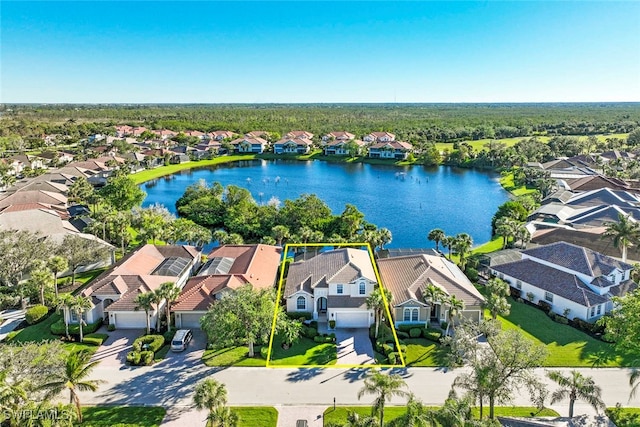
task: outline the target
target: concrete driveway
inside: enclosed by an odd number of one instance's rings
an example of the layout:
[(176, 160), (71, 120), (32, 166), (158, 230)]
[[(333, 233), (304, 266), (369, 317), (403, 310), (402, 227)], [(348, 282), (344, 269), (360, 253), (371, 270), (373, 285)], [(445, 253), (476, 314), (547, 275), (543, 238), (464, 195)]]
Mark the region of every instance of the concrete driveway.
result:
[(194, 366), (200, 363), (201, 365), (201, 359), (206, 346), (206, 335), (203, 331), (196, 329), (192, 329), (193, 337), (185, 350), (181, 352), (175, 352), (169, 351), (162, 363), (165, 361), (171, 361), (171, 363), (178, 363), (183, 362), (191, 366)]
[(103, 327), (96, 332), (103, 333), (107, 333), (109, 336), (105, 343), (98, 349), (92, 358), (92, 360), (100, 362), (100, 366), (119, 367), (130, 368), (126, 363), (126, 354), (131, 351), (132, 345), (135, 339), (145, 332), (139, 329), (122, 329), (109, 332)]
[(374, 351), (368, 335), (368, 328), (339, 328), (334, 331), (336, 335), (337, 357), (337, 361), (336, 365), (358, 365), (375, 364)]

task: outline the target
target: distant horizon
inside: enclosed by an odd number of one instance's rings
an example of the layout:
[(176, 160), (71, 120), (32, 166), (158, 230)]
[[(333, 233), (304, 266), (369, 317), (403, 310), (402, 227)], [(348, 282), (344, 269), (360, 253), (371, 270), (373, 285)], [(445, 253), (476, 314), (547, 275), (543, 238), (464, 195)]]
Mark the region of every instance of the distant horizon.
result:
[(80, 106), (84, 105), (89, 106), (226, 106), (277, 105), (293, 105), (297, 106), (314, 105), (324, 105), (328, 106), (337, 105), (409, 105), (586, 105), (609, 104), (638, 104), (640, 107), (640, 101), (557, 101), (537, 102), (533, 101), (509, 102), (401, 102), (359, 102), (356, 101), (352, 102), (218, 102), (220, 103), (212, 102), (0, 102), (0, 106), (4, 107), (16, 105), (63, 106)]
[(431, 104), (640, 103), (640, 2), (610, 1), (426, 1), (422, 2), (208, 1), (23, 1), (2, 1), (0, 93), (1, 103), (76, 104)]

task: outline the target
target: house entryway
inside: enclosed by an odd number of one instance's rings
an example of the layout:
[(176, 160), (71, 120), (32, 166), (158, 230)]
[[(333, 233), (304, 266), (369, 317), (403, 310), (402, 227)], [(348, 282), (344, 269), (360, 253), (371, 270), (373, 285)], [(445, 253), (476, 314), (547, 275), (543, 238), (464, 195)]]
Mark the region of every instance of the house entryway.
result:
[(340, 328), (333, 331), (336, 335), (337, 357), (337, 361), (336, 365), (364, 365), (375, 364), (374, 352), (371, 341), (368, 334), (368, 328)]

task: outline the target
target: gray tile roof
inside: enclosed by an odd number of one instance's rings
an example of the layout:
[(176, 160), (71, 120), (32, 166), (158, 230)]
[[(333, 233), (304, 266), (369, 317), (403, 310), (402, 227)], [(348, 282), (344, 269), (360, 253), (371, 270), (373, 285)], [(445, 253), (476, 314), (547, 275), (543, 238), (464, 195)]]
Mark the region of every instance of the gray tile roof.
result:
[(492, 267), (494, 270), (566, 299), (587, 307), (608, 302), (609, 298), (605, 296), (601, 296), (593, 292), (585, 285), (581, 281), (576, 275), (565, 272), (549, 266), (544, 265), (529, 259), (524, 260)]
[(611, 273), (616, 268), (622, 271), (631, 270), (633, 266), (589, 249), (571, 244), (562, 241), (523, 251), (523, 254), (561, 266), (576, 272), (591, 276), (589, 277), (605, 276)]
[(308, 260), (295, 262), (290, 265), (285, 286), (284, 297), (288, 297), (302, 289), (310, 293), (317, 287), (327, 287), (329, 283), (349, 283), (362, 276), (374, 282), (377, 282), (368, 251), (351, 248), (343, 248), (321, 253)]
[(366, 309), (366, 298), (360, 297), (352, 297), (347, 295), (343, 296), (335, 296), (329, 295), (327, 298), (327, 306), (331, 308), (331, 307), (348, 308), (362, 308)]

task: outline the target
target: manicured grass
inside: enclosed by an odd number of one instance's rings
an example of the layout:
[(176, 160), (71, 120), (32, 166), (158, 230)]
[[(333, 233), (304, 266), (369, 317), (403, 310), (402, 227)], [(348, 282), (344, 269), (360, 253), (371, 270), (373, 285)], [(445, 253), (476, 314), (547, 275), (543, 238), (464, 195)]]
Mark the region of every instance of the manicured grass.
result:
[(260, 407), (230, 407), (231, 410), (238, 415), (238, 427), (254, 427), (258, 426), (263, 427), (277, 427), (278, 413), (274, 407)]
[(212, 166), (231, 162), (239, 160), (251, 160), (256, 158), (256, 154), (241, 154), (237, 155), (223, 156), (208, 160), (194, 161), (186, 163), (163, 166), (153, 169), (141, 171), (141, 172), (131, 175), (132, 178), (136, 184), (141, 184), (147, 181), (169, 175), (184, 170), (195, 168)]
[(251, 358), (247, 357), (248, 349), (246, 346), (240, 346), (217, 350), (206, 350), (203, 355), (202, 360), (206, 366), (219, 366), (226, 367), (231, 366), (258, 367), (262, 367), (266, 366), (266, 361), (260, 357), (260, 346), (255, 346), (255, 357)]
[[(520, 140), (524, 139), (528, 140), (532, 136), (519, 137), (498, 139), (490, 139), (470, 140), (459, 142), (469, 144), (474, 150), (478, 151), (484, 149), (486, 144), (492, 141), (500, 143), (504, 143), (507, 147), (511, 147), (518, 143)], [(626, 140), (628, 133), (619, 134), (595, 135), (600, 141), (606, 141), (607, 138), (618, 138)], [(440, 151), (447, 149), (452, 152), (453, 149), (453, 142), (446, 143), (440, 142), (435, 145)], [(552, 138), (548, 136), (536, 136), (540, 141), (546, 143)], [(586, 139), (588, 136), (577, 136), (581, 139)]]
[(159, 361), (164, 359), (170, 349), (170, 344), (168, 343), (162, 347), (159, 351), (154, 354), (154, 361)]
[(545, 345), (549, 354), (543, 366), (556, 367), (580, 367), (601, 366), (605, 367), (632, 366), (633, 357), (614, 353), (614, 349), (612, 345), (596, 339), (570, 326), (555, 322), (542, 311), (524, 303), (519, 303), (510, 298), (511, 310), (510, 314), (504, 318), (500, 316), (498, 318), (502, 324), (503, 329), (521, 329), (527, 337)]
[(71, 276), (59, 278), (58, 283), (58, 288), (59, 292), (70, 292), (76, 294), (93, 280), (105, 271), (108, 268), (102, 268), (93, 270), (76, 274), (75, 279), (75, 285), (71, 286)]
[[(57, 313), (53, 313), (43, 321), (34, 325), (29, 326), (23, 329), (12, 332), (7, 338), (7, 341), (11, 343), (34, 342), (39, 342), (47, 340), (60, 340), (60, 336), (51, 334), (50, 326), (61, 318), (61, 315)], [(98, 347), (82, 343), (63, 343), (64, 348), (70, 351), (75, 351), (83, 349), (86, 349), (92, 353), (96, 351)]]
[(407, 357), (405, 361), (407, 366), (418, 367), (430, 367), (443, 366), (447, 363), (445, 362), (446, 350), (441, 345), (429, 340), (422, 338), (410, 338), (408, 339), (403, 339), (407, 346)]
[(79, 425), (83, 426), (108, 427), (117, 425), (120, 427), (155, 427), (160, 425), (166, 413), (166, 409), (162, 407), (156, 406), (94, 406), (82, 408), (83, 418), (83, 422)]
[(533, 193), (537, 191), (536, 189), (525, 187), (527, 186), (516, 186), (514, 182), (514, 177), (513, 173), (508, 173), (500, 178), (499, 182), (505, 190), (509, 192), (515, 196), (520, 196)]
[[(334, 410), (332, 406), (324, 411), (324, 425), (330, 423), (334, 423), (341, 425), (346, 422), (349, 411), (355, 412), (362, 417), (371, 416), (371, 406), (348, 406), (346, 407), (338, 407)], [(557, 412), (551, 409), (545, 409), (539, 413), (536, 407), (494, 407), (495, 416), (506, 416), (529, 417), (535, 414), (534, 416), (560, 416)], [(387, 423), (402, 416), (406, 411), (406, 407), (400, 406), (385, 406), (385, 414), (384, 421)], [(479, 408), (473, 408), (473, 413), (475, 417), (479, 417)], [(439, 407), (427, 407), (427, 409), (437, 410)], [(488, 414), (488, 407), (485, 407), (485, 418)]]
[(478, 246), (471, 251), (472, 254), (484, 254), (494, 252), (502, 249), (503, 243), (503, 237), (497, 237), (483, 244)]
[(640, 426), (640, 408), (611, 407), (606, 409), (605, 414), (619, 427), (636, 427)]
[(274, 339), (270, 362), (269, 365), (286, 366), (309, 366), (332, 365), (336, 364), (337, 358), (337, 351), (335, 343), (316, 343), (311, 339), (304, 337), (300, 337), (299, 341), (285, 351), (281, 346), (282, 342), (279, 338)]

